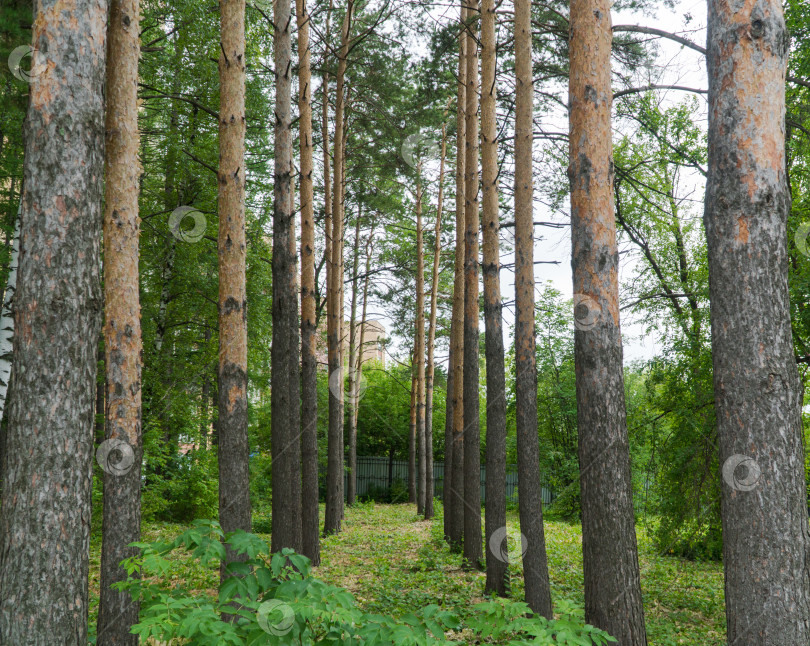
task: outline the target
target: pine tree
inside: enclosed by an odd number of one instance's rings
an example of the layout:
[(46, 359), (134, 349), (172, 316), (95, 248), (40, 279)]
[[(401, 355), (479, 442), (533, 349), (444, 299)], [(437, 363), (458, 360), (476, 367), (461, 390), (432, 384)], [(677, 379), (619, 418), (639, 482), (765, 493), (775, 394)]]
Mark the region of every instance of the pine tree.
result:
[(769, 646), (810, 643), (810, 577), (807, 566), (810, 552), (802, 439), (802, 387), (798, 379), (791, 329), (787, 274), (786, 222), (790, 203), (785, 164), (785, 81), (788, 36), (780, 3), (773, 0), (737, 8), (726, 2), (708, 1), (708, 56), (709, 92), (708, 171), (704, 220), (707, 234), (715, 405), (723, 480), (721, 510), (728, 642), (737, 646)]
[(343, 432), (343, 366), (341, 354), (343, 318), (343, 275), (342, 266), (344, 201), (343, 196), (345, 152), (345, 78), (354, 4), (354, 0), (349, 0), (341, 29), (341, 46), (339, 51), (336, 81), (334, 148), (334, 176), (332, 196), (332, 224), (329, 256), (330, 275), (328, 308), (328, 328), (327, 332), (329, 375), (330, 384), (326, 506), (324, 534), (328, 535), (340, 532), (344, 511), (343, 471), (344, 467)]
[(610, 68), (612, 37), (610, 8), (608, 0), (572, 0), (570, 14), (570, 159), (572, 254), (575, 313), (575, 362), (585, 590), (585, 621), (610, 633), (626, 646), (647, 644), (641, 595), (624, 394), (624, 384), (618, 298), (618, 256), (613, 205), (613, 177), (611, 115), (612, 94)]
[(272, 552), (290, 548), (300, 552), (302, 548), (300, 421), (300, 404), (298, 314), (293, 194), (294, 190), (292, 185), (291, 42), (290, 30), (292, 22), (290, 0), (274, 0), (275, 109), (275, 155), (273, 234), (273, 336), (271, 360), (271, 439), (273, 464), (272, 473)]
[(456, 124), (455, 223), (456, 237), (450, 353), (450, 372), (448, 382), (448, 405), (447, 414), (451, 424), (450, 472), (445, 474), (445, 488), (449, 491), (444, 515), (449, 518), (447, 535), (451, 546), (460, 550), (463, 544), (464, 520), (464, 448), (463, 439), (464, 419), (463, 394), (464, 376), (464, 270), (465, 203), (466, 181), (465, 171), (466, 149), (466, 98), (467, 32), (465, 23), (467, 14), (466, 0), (461, 0), (458, 69)]
[(514, 189), (515, 227), (515, 292), (516, 296), (515, 351), (516, 427), (518, 480), (520, 484), (519, 507), (520, 527), (528, 542), (523, 548), (523, 565), (526, 602), (534, 612), (549, 619), (553, 616), (544, 532), (539, 457), (537, 402), (537, 373), (535, 349), (535, 303), (533, 205), (533, 110), (534, 90), (532, 74), (531, 17), (531, 0), (515, 0), (515, 62), (516, 84), (515, 113), (515, 166)]
[(468, 0), (466, 21), (467, 29), (466, 63), (465, 156), (465, 191), (464, 342), (463, 406), (464, 416), (464, 537), (463, 554), (468, 566), (479, 568), (482, 555), (480, 481), (479, 369), (479, 303), (478, 299), (479, 235), (478, 104), (478, 40), (479, 0)]
[[(218, 209), (219, 213), (218, 253), (219, 296), (218, 305), (219, 328), (218, 419), (219, 507), (219, 522), (226, 533), (238, 530), (251, 531), (251, 512), (249, 490), (249, 459), (247, 393), (247, 335), (245, 203), (244, 199), (245, 183), (245, 4), (244, 0), (221, 0), (220, 6), (221, 42), (219, 61), (220, 98), (219, 127)], [(221, 578), (227, 578), (227, 562), (243, 559), (229, 549), (222, 563)]]
[(481, 7), (481, 135), (483, 230), (483, 267), (486, 371), (486, 420), (486, 507), (485, 522), (486, 568), (487, 576), (485, 589), (501, 596), (507, 593), (508, 561), (501, 552), (495, 552), (489, 544), (493, 535), (506, 525), (506, 403), (502, 308), (500, 288), (499, 207), (498, 179), (499, 175), (496, 115), (496, 35), (495, 31), (496, 13), (494, 0), (483, 0)]
[(104, 137), (104, 86), (107, 14), (105, 3), (74, 0), (69, 19), (38, 2), (31, 43), (44, 59), (29, 87), (29, 104), (25, 125), (24, 193), (21, 220), (21, 248), (15, 300), (14, 391), (8, 410), (7, 457), (0, 517), (0, 645), (49, 644), (83, 646), (87, 645), (88, 590), (93, 419), (102, 298), (99, 275)]
[[(302, 552), (316, 565), (320, 562), (318, 468), (317, 414), (316, 273), (313, 172), (313, 139), (311, 95), (311, 51), (309, 39), (309, 27), (310, 17), (306, 7), (306, 0), (296, 0), (299, 95), (298, 99), (299, 115), (301, 238), (301, 390), (302, 526)], [(326, 140), (323, 145), (328, 150)]]
[(113, 584), (127, 579), (127, 571), (118, 564), (139, 552), (128, 545), (140, 539), (141, 503), (140, 499), (142, 454), (141, 367), (142, 342), (139, 289), (139, 210), (138, 203), (140, 174), (137, 88), (140, 47), (139, 25), (140, 21), (139, 0), (112, 0), (109, 13), (106, 93), (105, 202), (103, 222), (105, 315), (104, 338), (106, 378), (105, 445), (116, 446), (130, 465), (126, 469), (104, 469), (102, 543), (97, 644), (137, 646), (138, 636), (130, 633), (130, 627), (138, 621), (139, 604), (133, 601), (129, 593), (111, 589)]

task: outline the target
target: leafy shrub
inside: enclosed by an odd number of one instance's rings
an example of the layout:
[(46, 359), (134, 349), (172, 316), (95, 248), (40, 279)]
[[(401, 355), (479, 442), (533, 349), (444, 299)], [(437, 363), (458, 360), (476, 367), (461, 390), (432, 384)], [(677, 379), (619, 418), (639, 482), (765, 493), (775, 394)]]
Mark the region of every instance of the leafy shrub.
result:
[(266, 505), (260, 505), (252, 511), (252, 531), (256, 533), (269, 534), (272, 532), (272, 521), (271, 506), (264, 504)]
[[(419, 646), (469, 643), (469, 631), (493, 644), (527, 645), (534, 644), (602, 645), (615, 640), (566, 612), (563, 618), (553, 621), (531, 615), (526, 604), (500, 599), (477, 604), (464, 625), (458, 616), (434, 604), (399, 618), (367, 613), (357, 607), (354, 597), (345, 590), (312, 578), (309, 560), (288, 549), (270, 556), (267, 543), (255, 535), (240, 531), (225, 536), (216, 521), (197, 520), (192, 527), (170, 543), (136, 543), (142, 554), (122, 562), (131, 578), (115, 586), (141, 600), (140, 622), (132, 628), (143, 640), (151, 639), (161, 642), (176, 640), (189, 646), (242, 646), (266, 644), (336, 644)], [(227, 567), (233, 576), (220, 585), (217, 598), (202, 590), (178, 586), (168, 575), (172, 562), (167, 558), (172, 551), (182, 549), (204, 568), (217, 568), (225, 553), (224, 541), (238, 553), (244, 555), (245, 561), (232, 563)], [(448, 635), (464, 635), (464, 641), (452, 641)], [(132, 578), (138, 572), (142, 578)]]

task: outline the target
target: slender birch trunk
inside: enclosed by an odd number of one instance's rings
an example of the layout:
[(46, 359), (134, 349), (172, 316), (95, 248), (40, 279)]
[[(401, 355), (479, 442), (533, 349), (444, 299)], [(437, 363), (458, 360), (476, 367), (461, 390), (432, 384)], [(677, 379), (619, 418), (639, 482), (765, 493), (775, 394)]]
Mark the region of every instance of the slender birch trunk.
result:
[(426, 466), (425, 391), (425, 329), (424, 290), (424, 249), (422, 219), (422, 202), (423, 196), (421, 174), (421, 160), (416, 167), (417, 176), (416, 183), (416, 249), (417, 259), (416, 282), (416, 314), (415, 337), (415, 365), (417, 382), (416, 409), (417, 463), (417, 514), (424, 514), (427, 472)]
[(362, 218), (360, 208), (356, 218), (352, 257), (352, 296), (350, 310), (349, 337), (349, 360), (348, 364), (349, 378), (348, 390), (349, 436), (348, 447), (349, 451), (347, 475), (347, 492), (346, 499), (348, 506), (356, 503), (356, 425), (354, 427), (356, 402), (354, 396), (356, 391), (358, 378), (356, 370), (358, 352), (357, 327), (358, 273), (360, 241), (360, 231)]
[(22, 201), (21, 199), (14, 229), (8, 277), (3, 297), (2, 311), (0, 315), (0, 422), (3, 417), (11, 374), (14, 328), (13, 300), (15, 295), (20, 241), (20, 228), (22, 208)]
[[(409, 502), (415, 504), (417, 500), (417, 426), (416, 418), (417, 418), (416, 406), (417, 394), (416, 370), (412, 360), (411, 369), (412, 377), (411, 381), (410, 404), (409, 447), (408, 479), (409, 497)], [(415, 361), (415, 351), (412, 356)]]

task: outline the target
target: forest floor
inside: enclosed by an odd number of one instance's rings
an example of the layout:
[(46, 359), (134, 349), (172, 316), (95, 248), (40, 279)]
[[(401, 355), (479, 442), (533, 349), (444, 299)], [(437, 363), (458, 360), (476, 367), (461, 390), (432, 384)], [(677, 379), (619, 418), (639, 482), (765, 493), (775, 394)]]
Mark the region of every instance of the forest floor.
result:
[[(443, 540), (441, 515), (431, 522), (417, 516), (415, 506), (365, 503), (346, 509), (345, 529), (341, 534), (322, 540), (322, 562), (313, 575), (327, 582), (344, 587), (354, 595), (360, 607), (372, 613), (401, 615), (435, 603), (461, 611), (484, 598), (485, 573), (463, 570), (460, 555), (452, 553)], [(638, 527), (639, 553), (649, 646), (720, 646), (725, 643), (725, 627), (722, 565), (718, 563), (696, 562), (657, 553), (643, 528)], [(582, 607), (584, 602), (580, 525), (546, 520), (545, 527), (553, 601), (556, 609), (562, 605)], [(169, 575), (174, 579), (214, 593), (218, 578), (217, 571), (205, 570), (178, 556)], [(100, 541), (91, 544), (91, 626), (97, 613)], [(187, 528), (181, 525), (149, 524), (144, 527), (144, 541), (170, 540)], [(512, 595), (518, 600), (523, 598), (522, 568), (517, 557), (510, 567)], [(509, 535), (519, 536), (517, 511), (508, 511)]]

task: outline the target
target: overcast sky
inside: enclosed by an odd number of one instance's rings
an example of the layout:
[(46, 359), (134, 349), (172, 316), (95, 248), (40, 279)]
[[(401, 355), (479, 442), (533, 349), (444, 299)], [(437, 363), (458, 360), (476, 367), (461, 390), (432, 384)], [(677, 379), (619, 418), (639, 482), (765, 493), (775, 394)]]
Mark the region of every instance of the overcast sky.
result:
[[(668, 40), (650, 37), (659, 46), (655, 66), (650, 70), (639, 70), (639, 84), (650, 83), (684, 86), (707, 89), (707, 79), (704, 59), (699, 53)], [(536, 227), (535, 260), (555, 261), (559, 264), (541, 264), (534, 267), (537, 284), (549, 282), (567, 298), (572, 298), (572, 283), (570, 230), (567, 226), (559, 229)], [(661, 7), (656, 16), (631, 12), (613, 12), (613, 24), (637, 24), (677, 33), (705, 46), (706, 5), (704, 0), (691, 0), (678, 3), (674, 12)], [(657, 338), (645, 334), (643, 326), (634, 322), (628, 312), (622, 312), (622, 326), (625, 362), (653, 357), (658, 351)], [(621, 246), (621, 253), (620, 282), (631, 279), (637, 272), (631, 246)], [(567, 204), (564, 213), (555, 212), (535, 200), (534, 220), (568, 223)], [(501, 273), (501, 288), (504, 302), (514, 301), (514, 273), (505, 268)], [(544, 126), (559, 131), (568, 131), (567, 116), (561, 108), (559, 113), (543, 119)], [(435, 10), (434, 17), (438, 22), (445, 22), (449, 13), (457, 10), (451, 5), (443, 5)], [(504, 333), (510, 336), (514, 318), (513, 309), (508, 307), (504, 309)], [(678, 103), (686, 96), (682, 91), (661, 91), (666, 102)], [(702, 177), (696, 176), (686, 180), (692, 182), (696, 191), (694, 197), (701, 200), (703, 193)], [(706, 128), (705, 95), (701, 96), (701, 112), (695, 115), (695, 121)], [(390, 352), (402, 358), (404, 354), (402, 340), (395, 339)], [(503, 253), (501, 262), (506, 265), (515, 262), (512, 253)], [(446, 360), (446, 351), (438, 350), (437, 361)], [(383, 317), (375, 317), (381, 319), (389, 330), (392, 324)], [(535, 154), (540, 150), (541, 142), (537, 142)], [(625, 134), (615, 130), (614, 137)], [(508, 347), (511, 339), (507, 336), (505, 340)], [(506, 235), (508, 241), (512, 236), (511, 232)]]

